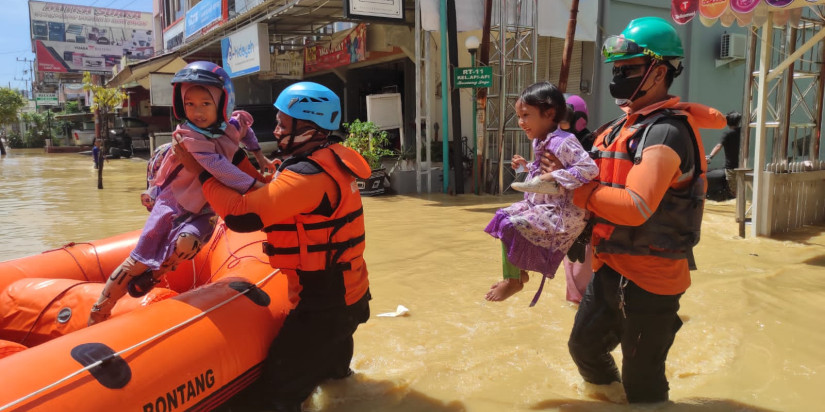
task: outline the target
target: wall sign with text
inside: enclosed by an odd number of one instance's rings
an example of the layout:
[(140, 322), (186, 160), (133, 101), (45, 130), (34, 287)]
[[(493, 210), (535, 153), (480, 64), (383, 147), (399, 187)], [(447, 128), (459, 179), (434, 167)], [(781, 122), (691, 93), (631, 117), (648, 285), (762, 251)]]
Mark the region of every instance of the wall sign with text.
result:
[(373, 19), (399, 21), (404, 21), (404, 0), (345, 0), (344, 3), (346, 17), (356, 19)]

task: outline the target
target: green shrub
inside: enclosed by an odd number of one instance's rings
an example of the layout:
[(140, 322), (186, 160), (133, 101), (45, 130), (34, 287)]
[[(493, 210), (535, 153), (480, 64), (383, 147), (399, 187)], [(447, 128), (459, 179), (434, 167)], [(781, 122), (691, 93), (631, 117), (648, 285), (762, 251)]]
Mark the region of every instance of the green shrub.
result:
[(386, 148), (390, 145), (387, 132), (381, 130), (372, 122), (363, 122), (357, 119), (350, 123), (344, 123), (343, 126), (347, 132), (347, 136), (343, 144), (353, 149), (363, 156), (373, 170), (381, 168), (381, 159), (385, 157), (396, 156), (396, 151)]
[(10, 133), (7, 137), (7, 141), (10, 147), (13, 148), (25, 148), (25, 143), (23, 139), (19, 134), (15, 132), (16, 133)]

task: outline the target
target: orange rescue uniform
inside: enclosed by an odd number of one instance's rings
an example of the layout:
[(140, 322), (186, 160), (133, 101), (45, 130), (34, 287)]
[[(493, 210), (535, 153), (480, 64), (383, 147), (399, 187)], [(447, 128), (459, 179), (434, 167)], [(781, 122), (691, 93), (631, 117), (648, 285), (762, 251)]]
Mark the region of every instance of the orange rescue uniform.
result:
[[(364, 159), (354, 151), (339, 144), (332, 144), (315, 151), (307, 157), (293, 157), (284, 162), (275, 178), (265, 187), (242, 195), (222, 185), (215, 179), (207, 179), (203, 185), (205, 195), (213, 209), (223, 218), (230, 229), (242, 232), (262, 230), (268, 234), (264, 250), (270, 257), (270, 264), (286, 273), (290, 284), (290, 299), (296, 303), (302, 289), (299, 285), (298, 272), (343, 271), (344, 296), (313, 295), (328, 304), (352, 305), (364, 296), (368, 289), (367, 269), (363, 257), (364, 247), (364, 222), (356, 176), (364, 178), (370, 176), (370, 168)], [(324, 293), (337, 291), (322, 287)], [(330, 279), (324, 281), (336, 282)]]
[[(724, 128), (726, 124), (725, 116), (717, 110), (700, 104), (680, 102), (678, 96), (662, 101), (622, 117), (597, 135), (593, 149), (602, 152), (605, 158), (597, 159), (601, 172), (596, 180), (574, 191), (574, 204), (591, 211), (603, 222), (594, 225), (592, 242), (595, 250), (602, 239), (609, 239), (617, 228), (643, 225), (660, 207), (660, 203), (669, 189), (682, 190), (690, 186), (694, 179), (694, 164), (700, 164), (702, 183), (707, 169), (699, 128)], [(597, 251), (593, 263), (594, 272), (606, 264), (647, 291), (662, 295), (676, 295), (684, 292), (690, 286), (689, 261), (683, 257), (673, 258), (641, 253), (601, 253)], [(664, 109), (668, 109), (685, 117), (696, 139), (697, 154), (691, 142), (679, 141), (679, 133), (668, 133), (674, 126), (654, 123), (643, 147), (633, 147), (643, 129), (638, 126), (644, 118)], [(640, 162), (634, 164), (632, 150), (642, 150)], [(656, 135), (657, 130), (665, 134)]]

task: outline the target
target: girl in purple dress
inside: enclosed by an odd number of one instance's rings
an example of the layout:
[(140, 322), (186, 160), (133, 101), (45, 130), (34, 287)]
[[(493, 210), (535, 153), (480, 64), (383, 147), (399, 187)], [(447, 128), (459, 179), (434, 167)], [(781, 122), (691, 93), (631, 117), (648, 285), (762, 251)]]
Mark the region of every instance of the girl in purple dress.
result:
[[(529, 280), (528, 271), (540, 272), (543, 276), (541, 284), (530, 306), (534, 306), (541, 292), (545, 278), (552, 278), (570, 247), (585, 227), (585, 211), (572, 203), (572, 190), (598, 176), (598, 168), (574, 135), (558, 128), (559, 122), (565, 118), (567, 108), (563, 94), (556, 86), (548, 82), (532, 84), (524, 90), (516, 104), (516, 112), (521, 127), (532, 142), (534, 159), (531, 163), (516, 153), (512, 159), (512, 168), (524, 167), (529, 171), (527, 183), (519, 189), (526, 192), (523, 200), (497, 211), (485, 231), (502, 242), (503, 280), (493, 284), (486, 296), (488, 301), (500, 301), (523, 289), (523, 284)], [(539, 159), (547, 151), (557, 157), (560, 167), (549, 173), (541, 175)]]
[[(128, 292), (131, 296), (142, 296), (150, 290), (166, 272), (172, 270), (181, 262), (193, 258), (210, 237), (214, 228), (215, 214), (206, 202), (198, 176), (186, 170), (173, 154), (166, 154), (157, 170), (149, 170), (153, 175), (149, 190), (142, 197), (142, 201), (151, 211), (135, 248), (119, 267), (111, 274), (97, 302), (93, 305), (88, 324), (92, 325), (108, 319), (116, 302)], [(193, 62), (173, 76), (173, 107), (175, 116), (182, 121), (173, 134), (174, 144), (183, 145), (210, 174), (241, 193), (264, 185), (255, 178), (238, 168), (233, 162), (241, 140), (254, 148), (258, 141), (249, 127), (252, 121), (251, 115), (243, 111), (234, 112), (234, 94), (230, 78), (221, 67), (209, 62)]]

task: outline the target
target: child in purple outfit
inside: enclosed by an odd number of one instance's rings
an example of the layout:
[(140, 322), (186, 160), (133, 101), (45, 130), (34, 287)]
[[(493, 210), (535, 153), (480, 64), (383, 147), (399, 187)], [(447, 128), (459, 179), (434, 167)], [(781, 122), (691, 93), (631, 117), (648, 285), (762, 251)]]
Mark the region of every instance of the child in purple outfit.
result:
[[(523, 289), (523, 284), (529, 280), (528, 271), (543, 273), (542, 282), (530, 306), (534, 306), (541, 292), (545, 278), (552, 278), (570, 247), (585, 227), (585, 211), (572, 203), (572, 190), (598, 176), (598, 168), (574, 135), (558, 128), (559, 122), (564, 119), (567, 108), (563, 94), (556, 86), (546, 81), (527, 86), (516, 103), (516, 113), (519, 119), (519, 124), (532, 142), (535, 159), (531, 162), (516, 154), (512, 159), (512, 168), (526, 167), (529, 172), (528, 181), (541, 182), (528, 185), (524, 190), (538, 185), (543, 193), (527, 192), (522, 200), (506, 208), (498, 210), (484, 231), (502, 241), (503, 280), (492, 285), (485, 298), (490, 301), (500, 301)], [(554, 154), (562, 166), (551, 172), (541, 175), (539, 159), (545, 151)], [(554, 190), (547, 190), (549, 185)]]
[[(142, 201), (151, 212), (135, 248), (130, 255), (110, 276), (97, 302), (93, 306), (88, 323), (92, 325), (108, 318), (115, 303), (128, 291), (131, 296), (141, 296), (149, 291), (165, 273), (173, 269), (182, 261), (192, 259), (212, 235), (215, 214), (206, 202), (198, 176), (184, 169), (173, 153), (164, 155), (158, 170), (149, 170), (152, 175), (149, 189), (142, 196)], [(173, 76), (173, 107), (176, 118), (184, 120), (173, 133), (175, 144), (183, 145), (204, 168), (226, 185), (243, 193), (264, 185), (232, 163), (242, 141), (248, 147), (257, 147), (257, 140), (249, 127), (252, 122), (251, 115), (242, 111), (234, 112), (234, 94), (230, 78), (221, 67), (209, 62), (193, 62)], [(239, 160), (249, 162), (244, 155)]]

